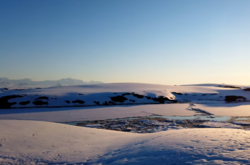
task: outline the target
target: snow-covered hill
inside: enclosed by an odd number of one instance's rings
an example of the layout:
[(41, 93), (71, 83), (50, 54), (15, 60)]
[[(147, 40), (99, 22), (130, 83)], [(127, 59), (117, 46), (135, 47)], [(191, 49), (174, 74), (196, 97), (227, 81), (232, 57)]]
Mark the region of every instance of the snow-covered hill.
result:
[(87, 128), (46, 122), (32, 121), (4, 120), (0, 120), (0, 164), (30, 165), (35, 164), (83, 164), (122, 165), (139, 164), (150, 165), (155, 164), (159, 165), (172, 164), (235, 164), (249, 164), (250, 146), (250, 132), (248, 131), (233, 129), (217, 129), (213, 128), (173, 130), (149, 134), (138, 134)]
[(226, 86), (199, 86), (201, 85), (193, 86), (174, 86), (150, 84), (130, 83), (111, 83), (109, 84), (81, 85), (82, 86), (61, 86), (45, 88), (25, 89), (0, 89), (0, 108), (35, 107), (55, 107), (78, 106), (92, 106), (126, 104), (153, 104), (166, 103), (189, 102), (200, 102), (198, 103), (207, 102), (235, 102), (250, 101), (250, 92), (244, 89), (248, 88), (234, 88)]

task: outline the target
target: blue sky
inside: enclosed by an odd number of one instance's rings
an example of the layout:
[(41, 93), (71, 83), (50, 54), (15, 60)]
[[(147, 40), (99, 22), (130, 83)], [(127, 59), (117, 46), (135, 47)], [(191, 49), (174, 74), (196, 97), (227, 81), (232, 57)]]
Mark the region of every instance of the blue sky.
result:
[(35, 0), (0, 0), (0, 77), (6, 77), (11, 79), (30, 78), (34, 80), (57, 79), (70, 77), (86, 81), (97, 80), (105, 82), (137, 82), (163, 84), (216, 83), (250, 84), (250, 62), (250, 19), (250, 0), (142, 0)]

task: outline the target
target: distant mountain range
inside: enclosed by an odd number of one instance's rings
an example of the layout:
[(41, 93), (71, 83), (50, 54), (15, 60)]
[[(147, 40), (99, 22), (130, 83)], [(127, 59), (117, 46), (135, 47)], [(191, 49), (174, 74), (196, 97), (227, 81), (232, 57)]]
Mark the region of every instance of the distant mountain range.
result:
[(69, 78), (66, 78), (58, 80), (53, 80), (37, 81), (33, 81), (29, 79), (9, 80), (11, 79), (5, 78), (0, 78), (0, 86), (1, 88), (16, 87), (42, 87), (59, 86), (66, 86), (79, 85), (96, 84), (100, 84), (104, 83), (100, 81), (95, 81), (85, 82), (81, 80)]

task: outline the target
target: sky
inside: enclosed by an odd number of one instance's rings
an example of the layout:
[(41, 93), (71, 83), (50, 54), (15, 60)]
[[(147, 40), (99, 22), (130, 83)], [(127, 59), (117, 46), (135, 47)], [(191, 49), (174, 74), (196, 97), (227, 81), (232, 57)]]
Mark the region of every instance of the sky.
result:
[(0, 0), (0, 77), (15, 79), (29, 78), (33, 80), (54, 80), (64, 78), (70, 78), (81, 79), (85, 81), (95, 80), (107, 83), (120, 82), (136, 82), (173, 85), (201, 83), (221, 83), (250, 85), (250, 19), (250, 0), (141, 0), (21, 0)]

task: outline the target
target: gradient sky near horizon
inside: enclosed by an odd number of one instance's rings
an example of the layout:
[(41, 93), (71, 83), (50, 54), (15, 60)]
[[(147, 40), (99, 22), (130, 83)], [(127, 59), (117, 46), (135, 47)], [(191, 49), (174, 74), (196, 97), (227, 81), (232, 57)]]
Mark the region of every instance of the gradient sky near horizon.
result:
[(36, 80), (69, 78), (81, 79), (85, 81), (96, 80), (107, 82), (135, 82), (165, 84), (218, 83), (239, 84), (250, 84), (250, 19), (250, 0), (244, 0), (114, 0), (6, 0), (0, 0), (0, 77), (6, 77), (12, 79), (29, 78)]

